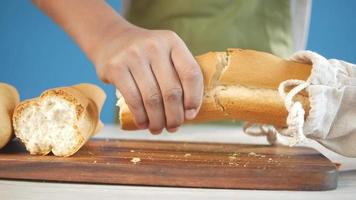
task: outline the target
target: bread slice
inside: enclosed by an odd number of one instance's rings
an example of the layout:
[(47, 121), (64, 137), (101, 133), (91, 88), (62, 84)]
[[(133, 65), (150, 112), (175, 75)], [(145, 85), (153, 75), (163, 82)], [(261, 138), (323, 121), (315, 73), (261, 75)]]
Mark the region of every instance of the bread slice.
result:
[(10, 140), (11, 139), (13, 134), (12, 121), (12, 115), (14, 110), (16, 106), (19, 102), (19, 95), (16, 89), (12, 86), (4, 83), (0, 83), (0, 149), (4, 147)]
[(46, 155), (52, 151), (55, 156), (68, 156), (72, 155), (80, 149), (89, 138), (100, 130), (104, 126), (100, 120), (100, 112), (106, 97), (104, 91), (97, 86), (90, 84), (80, 84), (72, 86), (51, 89), (42, 93), (39, 97), (21, 102), (16, 108), (13, 117), (13, 124), (15, 131), (15, 135), (25, 144), (26, 148), (31, 154)]
[[(286, 120), (288, 113), (285, 108), (284, 103), (277, 90), (280, 83), (286, 80), (293, 79), (306, 80), (309, 76), (311, 72), (311, 65), (284, 60), (278, 57), (268, 53), (251, 50), (235, 49), (228, 49), (227, 52), (211, 52), (195, 57), (201, 68), (204, 79), (204, 94), (202, 106), (199, 112), (194, 120), (188, 121), (186, 123), (208, 122), (219, 120), (242, 120), (259, 123), (264, 123), (276, 125), (280, 127), (286, 127)], [(120, 109), (119, 115), (122, 129), (129, 130), (136, 130), (137, 128), (134, 122), (133, 116), (123, 98), (120, 98), (118, 102)], [(309, 105), (308, 94), (304, 91), (294, 98), (301, 102), (306, 112), (306, 117), (310, 108)]]

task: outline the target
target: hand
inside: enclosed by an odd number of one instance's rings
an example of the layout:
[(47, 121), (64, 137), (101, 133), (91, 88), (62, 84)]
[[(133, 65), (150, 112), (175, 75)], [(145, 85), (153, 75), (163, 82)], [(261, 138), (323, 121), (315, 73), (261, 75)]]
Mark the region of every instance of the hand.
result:
[(123, 96), (130, 110), (134, 115), (136, 125), (143, 129), (148, 128), (152, 134), (159, 134), (164, 128), (173, 133), (183, 123), (184, 119), (193, 119), (199, 110), (201, 105), (203, 93), (203, 79), (201, 70), (197, 63), (182, 40), (173, 31), (157, 30), (149, 30), (132, 26), (116, 34), (101, 44), (95, 54), (94, 62), (99, 78), (105, 82), (111, 83), (117, 88)]

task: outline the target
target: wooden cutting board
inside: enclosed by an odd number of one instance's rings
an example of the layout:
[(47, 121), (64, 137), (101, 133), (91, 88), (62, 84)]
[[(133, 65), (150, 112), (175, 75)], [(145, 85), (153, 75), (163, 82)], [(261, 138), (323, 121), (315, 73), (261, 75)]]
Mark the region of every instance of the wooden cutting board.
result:
[(32, 156), (27, 153), (22, 145), (18, 141), (13, 142), (0, 152), (0, 179), (10, 179), (91, 183), (142, 185), (217, 188), (262, 189), (281, 190), (330, 190), (337, 187), (337, 168), (333, 163), (314, 149), (301, 147), (277, 147), (261, 145), (174, 142), (131, 140), (97, 139), (89, 141), (78, 153), (71, 157), (65, 158), (50, 156)]

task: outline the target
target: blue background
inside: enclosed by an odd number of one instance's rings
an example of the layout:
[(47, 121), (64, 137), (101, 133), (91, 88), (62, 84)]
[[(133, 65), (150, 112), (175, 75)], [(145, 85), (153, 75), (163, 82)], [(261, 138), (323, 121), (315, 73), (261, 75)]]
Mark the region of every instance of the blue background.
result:
[[(114, 89), (112, 86), (103, 84), (97, 77), (93, 66), (81, 51), (61, 29), (27, 0), (4, 0), (0, 2), (0, 82), (6, 82), (12, 84), (19, 90), (22, 99), (30, 98), (38, 95), (44, 90), (49, 88), (85, 82), (91, 82), (99, 85), (104, 88), (108, 96), (102, 115), (103, 121), (111, 124), (114, 120), (114, 112), (115, 104)], [(356, 14), (356, 1), (346, 0), (314, 0), (313, 5), (310, 30), (307, 48), (314, 51), (318, 52), (328, 58), (336, 58), (345, 60), (349, 62), (356, 63)], [(108, 2), (119, 11), (120, 9), (120, 0)]]

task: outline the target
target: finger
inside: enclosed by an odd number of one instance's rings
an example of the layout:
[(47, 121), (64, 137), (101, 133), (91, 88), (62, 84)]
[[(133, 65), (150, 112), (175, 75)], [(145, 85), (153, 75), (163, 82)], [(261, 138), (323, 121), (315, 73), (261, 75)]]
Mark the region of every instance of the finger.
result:
[(183, 88), (184, 100), (185, 118), (189, 120), (194, 119), (199, 110), (202, 102), (203, 92), (203, 79), (201, 70), (198, 64), (182, 40), (178, 38), (178, 42), (176, 42), (172, 50), (171, 55), (172, 61), (177, 72)]
[(160, 134), (165, 126), (165, 118), (163, 102), (161, 92), (148, 62), (146, 63), (141, 61), (141, 59), (135, 59), (131, 61), (131, 65), (130, 70), (140, 91), (148, 118), (149, 122), (149, 129), (152, 134)]
[(176, 128), (182, 124), (184, 120), (183, 93), (182, 87), (180, 83), (178, 75), (174, 68), (170, 58), (169, 52), (165, 53), (163, 51), (159, 52), (156, 52), (156, 55), (152, 56), (151, 62), (151, 67), (154, 74), (159, 85), (161, 92), (163, 100), (165, 116), (166, 116), (166, 127), (169, 132), (174, 132)]
[(115, 74), (113, 80), (112, 78), (112, 82), (119, 91), (124, 98), (130, 110), (133, 114), (134, 116), (134, 120), (138, 128), (143, 129), (147, 128), (149, 122), (144, 106), (141, 95), (137, 86), (128, 68), (124, 67), (120, 68), (122, 69), (117, 70), (117, 72), (112, 72)]

